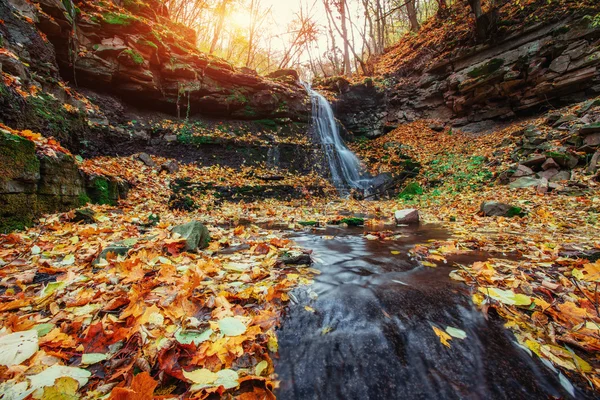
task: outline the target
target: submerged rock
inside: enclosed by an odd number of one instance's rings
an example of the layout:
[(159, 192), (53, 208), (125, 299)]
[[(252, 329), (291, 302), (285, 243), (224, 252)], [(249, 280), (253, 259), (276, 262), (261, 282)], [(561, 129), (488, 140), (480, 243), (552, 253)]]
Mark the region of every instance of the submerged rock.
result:
[(417, 209), (405, 209), (401, 210), (395, 211), (394, 217), (395, 217), (396, 224), (411, 225), (420, 224), (420, 218), (419, 213)]
[(207, 248), (210, 241), (210, 235), (208, 229), (201, 223), (197, 221), (193, 221), (186, 224), (180, 225), (173, 228), (172, 232), (176, 233), (186, 240), (186, 245), (184, 251), (193, 252), (199, 249)]

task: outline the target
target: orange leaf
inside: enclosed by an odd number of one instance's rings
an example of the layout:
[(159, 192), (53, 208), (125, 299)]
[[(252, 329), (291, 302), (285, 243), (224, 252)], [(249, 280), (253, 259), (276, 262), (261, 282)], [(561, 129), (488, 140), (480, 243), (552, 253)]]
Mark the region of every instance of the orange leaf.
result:
[(136, 375), (133, 379), (130, 388), (117, 387), (112, 390), (110, 397), (111, 400), (145, 400), (153, 398), (154, 391), (158, 383), (147, 372), (143, 372)]

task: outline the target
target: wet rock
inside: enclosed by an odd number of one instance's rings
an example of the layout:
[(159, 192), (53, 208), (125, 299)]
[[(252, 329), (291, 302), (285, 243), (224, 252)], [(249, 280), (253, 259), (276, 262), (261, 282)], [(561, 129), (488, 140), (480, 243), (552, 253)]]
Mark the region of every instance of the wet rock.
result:
[(165, 135), (163, 138), (166, 142), (171, 143), (177, 142), (177, 135)]
[(535, 154), (525, 161), (524, 160), (521, 164), (527, 167), (531, 167), (538, 166), (542, 165), (546, 160), (547, 156), (539, 154)]
[(178, 235), (186, 240), (186, 245), (184, 249), (185, 251), (192, 252), (208, 247), (210, 240), (210, 235), (208, 229), (201, 223), (197, 221), (193, 221), (186, 224), (180, 225), (173, 228), (172, 232)]
[(159, 171), (160, 172), (164, 171), (170, 174), (172, 174), (178, 172), (180, 168), (179, 169), (179, 165), (176, 160), (171, 160), (161, 165)]
[(519, 215), (522, 215), (523, 211), (520, 207), (516, 207), (509, 204), (493, 201), (488, 202), (483, 202), (480, 207), (480, 212), (485, 216), (494, 216), (511, 217)]
[(516, 178), (527, 176), (531, 176), (535, 174), (535, 172), (530, 168), (521, 164), (520, 166), (519, 164), (516, 170), (512, 176)]
[(282, 254), (278, 259), (278, 261), (286, 265), (311, 265), (312, 261), (310, 254), (298, 251), (292, 251)]
[(84, 209), (79, 209), (75, 210), (75, 214), (73, 218), (72, 217), (72, 222), (79, 223), (77, 222), (82, 222), (86, 224), (91, 224), (95, 222), (95, 212), (92, 210), (88, 208), (82, 208)]
[(514, 189), (531, 187), (539, 185), (540, 181), (541, 180), (533, 177), (522, 177), (510, 183), (509, 187)]
[(542, 165), (542, 170), (547, 171), (545, 170), (555, 169), (559, 169), (559, 165), (553, 160), (555, 159), (549, 158)]
[(152, 160), (151, 156), (146, 153), (142, 153), (138, 155), (137, 158), (147, 166), (152, 168), (156, 167), (156, 163)]
[(401, 210), (395, 211), (394, 217), (395, 217), (396, 224), (401, 225), (399, 224), (406, 225), (414, 225), (420, 223), (420, 218), (419, 213), (417, 209), (405, 209)]

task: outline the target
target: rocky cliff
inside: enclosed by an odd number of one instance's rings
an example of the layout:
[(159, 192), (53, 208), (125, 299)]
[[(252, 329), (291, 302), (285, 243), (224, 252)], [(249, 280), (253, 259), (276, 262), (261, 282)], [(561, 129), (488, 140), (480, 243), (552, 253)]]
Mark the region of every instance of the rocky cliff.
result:
[(600, 93), (600, 28), (593, 18), (600, 10), (596, 2), (562, 0), (550, 6), (545, 2), (529, 2), (526, 7), (521, 7), (512, 2), (501, 2), (499, 32), (485, 44), (477, 44), (473, 38), (472, 19), (463, 3), (454, 6), (448, 19), (442, 20), (434, 18), (425, 25), (419, 35), (409, 35), (382, 57), (377, 66), (378, 74), (373, 78), (350, 82), (342, 78), (330, 79), (322, 83), (322, 88), (331, 92), (334, 98), (338, 118), (347, 123), (350, 131), (358, 135), (378, 136), (388, 128), (420, 119), (438, 119), (453, 126), (476, 132), (482, 132), (494, 127), (497, 122), (543, 112), (549, 109), (582, 101)]
[(131, 1), (95, 2), (88, 1), (78, 3), (79, 8), (69, 1), (51, 0), (40, 0), (36, 17), (37, 25), (55, 47), (59, 67), (64, 77), (77, 84), (120, 95), (130, 102), (149, 108), (158, 109), (182, 116), (197, 114), (244, 119), (278, 118), (307, 119), (306, 93), (296, 82), (298, 77), (293, 72), (283, 73), (272, 79), (259, 76), (252, 70), (235, 68), (225, 61), (199, 52), (196, 48), (194, 31), (172, 22), (164, 5), (159, 1), (135, 2)]

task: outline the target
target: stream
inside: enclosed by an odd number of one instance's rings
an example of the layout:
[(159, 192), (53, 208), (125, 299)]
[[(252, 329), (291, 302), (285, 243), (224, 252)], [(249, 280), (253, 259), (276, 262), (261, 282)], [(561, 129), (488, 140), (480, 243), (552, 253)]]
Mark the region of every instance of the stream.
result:
[[(407, 253), (416, 244), (449, 237), (446, 231), (438, 227), (425, 226), (417, 229), (398, 229), (403, 236), (393, 241), (367, 240), (360, 228), (339, 229), (331, 228), (323, 231), (296, 233), (290, 237), (301, 246), (313, 250), (314, 267), (322, 272), (311, 287), (298, 289), (293, 294), (297, 303), (290, 306), (279, 333), (279, 358), (276, 362), (276, 372), (281, 383), (276, 395), (280, 399), (528, 399), (572, 398), (560, 383), (557, 371), (553, 371), (518, 346), (512, 333), (505, 329), (501, 320), (491, 314), (488, 319), (471, 303), (469, 287), (448, 277), (452, 263), (470, 263), (487, 258), (485, 254), (455, 257), (437, 268), (423, 267)], [(433, 324), (442, 330), (449, 326), (466, 332), (466, 339), (452, 338), (449, 349), (442, 344), (432, 328)], [(576, 398), (586, 397), (584, 393), (576, 392)]]

